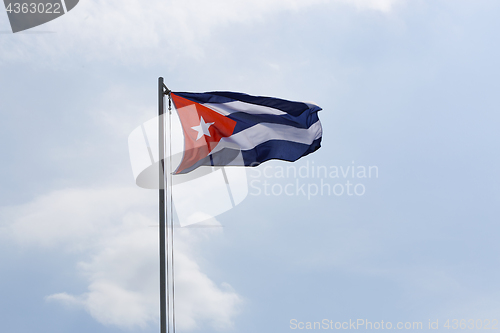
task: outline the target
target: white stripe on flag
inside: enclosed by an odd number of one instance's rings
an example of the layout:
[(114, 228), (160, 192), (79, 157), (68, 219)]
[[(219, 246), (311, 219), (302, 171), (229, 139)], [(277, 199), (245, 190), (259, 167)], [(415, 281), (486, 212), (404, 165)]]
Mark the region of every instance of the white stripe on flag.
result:
[(237, 112), (244, 112), (250, 114), (262, 114), (283, 115), (287, 114), (286, 112), (270, 107), (252, 104), (239, 101), (232, 101), (234, 102), (220, 103), (203, 103), (203, 105), (225, 116)]
[(315, 140), (322, 136), (322, 128), (319, 120), (307, 129), (298, 128), (281, 124), (267, 123), (260, 123), (247, 129), (237, 133), (229, 137), (223, 138), (219, 141), (218, 145), (212, 150), (211, 155), (225, 148), (234, 148), (236, 147), (241, 150), (249, 150), (262, 143), (272, 140), (281, 140), (295, 142), (310, 145)]

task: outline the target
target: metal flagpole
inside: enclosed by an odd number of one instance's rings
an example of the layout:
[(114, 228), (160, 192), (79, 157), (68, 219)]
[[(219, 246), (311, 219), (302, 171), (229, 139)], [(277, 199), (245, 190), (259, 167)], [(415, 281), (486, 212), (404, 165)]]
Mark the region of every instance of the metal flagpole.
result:
[[(158, 126), (159, 140), (159, 159), (160, 163), (159, 174), (159, 215), (160, 227), (159, 229), (160, 247), (160, 327), (161, 333), (175, 333), (175, 302), (174, 292), (175, 288), (174, 279), (174, 236), (172, 192), (171, 183), (172, 185), (171, 136), (172, 129), (171, 114), (171, 105), (170, 90), (165, 86), (163, 78), (161, 76), (158, 81), (159, 109), (159, 122)], [(167, 118), (164, 114), (164, 95), (168, 95), (169, 101)], [(165, 128), (169, 129), (169, 138), (168, 145), (165, 147)], [(165, 127), (165, 118), (169, 122)], [(167, 213), (171, 214), (167, 219)]]
[(166, 270), (166, 245), (165, 204), (165, 179), (164, 156), (164, 148), (165, 138), (163, 117), (164, 109), (164, 82), (162, 76), (158, 80), (158, 125), (159, 169), (159, 245), (160, 267), (160, 333), (167, 333), (167, 318), (168, 312), (167, 305)]

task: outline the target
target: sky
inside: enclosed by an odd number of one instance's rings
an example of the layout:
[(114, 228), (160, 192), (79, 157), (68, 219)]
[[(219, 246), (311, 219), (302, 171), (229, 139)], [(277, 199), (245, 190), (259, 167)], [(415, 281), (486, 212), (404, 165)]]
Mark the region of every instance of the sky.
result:
[[(478, 330), (479, 323), (493, 325), (500, 320), (499, 173), (498, 99), (500, 68), (500, 48), (494, 36), (500, 30), (498, 1), (309, 0), (187, 1), (83, 0), (70, 12), (41, 26), (13, 35), (6, 12), (0, 9), (0, 130), (2, 159), (0, 185), (0, 331), (4, 332), (159, 332), (157, 192), (136, 186), (127, 145), (130, 132), (157, 114), (157, 80), (160, 75), (171, 90), (196, 92), (225, 90), (319, 104), (323, 136), (322, 148), (294, 163), (271, 161), (244, 171), (248, 193), (241, 203), (211, 220), (211, 227), (176, 228), (176, 311), (178, 332), (279, 332), (300, 331), (299, 323), (327, 322), (331, 332), (337, 323), (364, 321), (358, 330), (372, 331), (365, 322), (393, 325), (422, 322), (422, 331), (450, 331), (455, 319)], [(317, 175), (320, 166), (329, 173)]]

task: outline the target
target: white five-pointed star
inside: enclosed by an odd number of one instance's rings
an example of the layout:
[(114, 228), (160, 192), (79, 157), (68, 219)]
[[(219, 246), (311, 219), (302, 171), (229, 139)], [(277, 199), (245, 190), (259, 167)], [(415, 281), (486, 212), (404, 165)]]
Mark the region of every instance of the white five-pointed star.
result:
[(214, 122), (210, 123), (206, 123), (203, 118), (201, 116), (200, 125), (192, 127), (191, 128), (196, 131), (198, 132), (198, 134), (196, 140), (199, 140), (204, 135), (211, 136), (209, 132), (209, 127), (214, 124)]

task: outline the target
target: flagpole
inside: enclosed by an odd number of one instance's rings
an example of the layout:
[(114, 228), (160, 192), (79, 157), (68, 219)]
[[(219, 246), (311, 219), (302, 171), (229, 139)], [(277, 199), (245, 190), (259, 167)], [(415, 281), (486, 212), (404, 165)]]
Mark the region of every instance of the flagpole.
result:
[(167, 318), (168, 314), (167, 303), (166, 268), (166, 231), (165, 200), (165, 179), (164, 156), (164, 148), (165, 138), (163, 117), (164, 109), (164, 81), (163, 77), (159, 77), (158, 82), (158, 125), (159, 169), (159, 245), (160, 267), (160, 333), (167, 333)]

